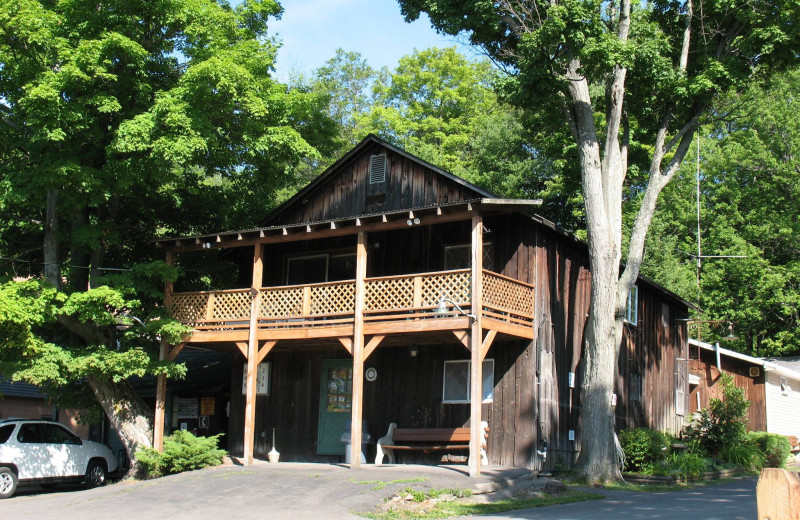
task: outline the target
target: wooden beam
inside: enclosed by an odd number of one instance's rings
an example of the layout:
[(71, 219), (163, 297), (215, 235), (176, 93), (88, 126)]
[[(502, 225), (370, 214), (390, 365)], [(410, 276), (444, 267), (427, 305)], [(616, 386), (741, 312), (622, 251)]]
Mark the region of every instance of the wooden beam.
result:
[(371, 337), (369, 341), (366, 344), (364, 350), (364, 361), (368, 358), (385, 338), (385, 335), (376, 335)]
[(184, 343), (180, 343), (175, 346), (175, 347), (171, 349), (167, 355), (167, 359), (171, 361), (174, 361), (178, 355), (183, 349), (186, 344), (185, 341)]
[(455, 336), (458, 341), (462, 343), (467, 350), (470, 350), (470, 339), (469, 332), (462, 330), (453, 330), (452, 332)]
[(394, 320), (390, 322), (367, 322), (365, 325), (365, 334), (369, 335), (380, 334), (393, 334), (426, 331), (470, 330), (469, 318), (465, 317), (450, 317), (424, 320)]
[(482, 282), (483, 238), (482, 234), (483, 226), (482, 215), (478, 214), (472, 218), (471, 247), (471, 309), (475, 317), (472, 321), (470, 332), (471, 365), (470, 370), (470, 444), (469, 471), (470, 477), (479, 477), (481, 470), (480, 444), (482, 435), (481, 426), (482, 383), (483, 381), (481, 352), (482, 342)]
[[(153, 448), (160, 452), (163, 451), (163, 445), (165, 422), (166, 381), (166, 374), (159, 374), (157, 377), (157, 386), (154, 423), (153, 442)], [(162, 360), (166, 359), (169, 346), (164, 340), (160, 343), (159, 359)]]
[(235, 342), (236, 348), (237, 347), (244, 357), (246, 359), (247, 359), (247, 355), (248, 343), (239, 341)]
[(361, 464), (362, 415), (363, 400), (364, 374), (363, 368), (365, 358), (364, 337), (365, 284), (367, 265), (367, 243), (366, 232), (360, 231), (358, 235), (356, 254), (356, 269), (354, 315), (354, 328), (352, 354), (353, 358), (353, 378), (351, 418), (351, 468), (360, 468)]
[(345, 349), (352, 355), (353, 353), (353, 341), (352, 337), (339, 337), (337, 338)]
[[(163, 443), (165, 420), (166, 382), (166, 375), (160, 374), (157, 378), (157, 388), (155, 408), (153, 446), (159, 452), (163, 450)], [(166, 308), (170, 307), (173, 290), (173, 282), (167, 280), (164, 287), (164, 304)], [(167, 359), (169, 346), (165, 341), (160, 342), (159, 359), (162, 360)], [(176, 258), (176, 254), (172, 251), (167, 251), (165, 262), (170, 267), (174, 267)]]
[(258, 351), (256, 361), (256, 365), (260, 364), (277, 343), (277, 341), (265, 341), (261, 347)]
[[(289, 227), (281, 227), (281, 234), (267, 236), (262, 238), (256, 236), (238, 241), (231, 240), (231, 247), (243, 247), (255, 244), (285, 243), (285, 242), (346, 236), (351, 236), (361, 231), (369, 232), (378, 231), (386, 231), (408, 227), (406, 218), (399, 219), (400, 215), (394, 215), (395, 219), (390, 219), (384, 214), (380, 218), (368, 223), (364, 218), (356, 218), (355, 225), (349, 226), (340, 225), (335, 229), (323, 228), (319, 230), (310, 230), (308, 224), (297, 228), (300, 233), (289, 233)], [(435, 215), (435, 210), (431, 209), (431, 218), (426, 219), (426, 224), (439, 224), (469, 220), (472, 215), (471, 205), (468, 211), (443, 212), (440, 216)], [(203, 245), (179, 243), (169, 249), (175, 252), (186, 252), (203, 250)], [(417, 209), (417, 215), (425, 213)], [(401, 215), (405, 217), (405, 211)]]
[(249, 465), (253, 464), (255, 432), (256, 386), (257, 372), (257, 322), (260, 299), (260, 289), (263, 278), (263, 244), (256, 244), (254, 248), (252, 280), (251, 289), (252, 298), (251, 303), (247, 355), (246, 399), (245, 404), (245, 415), (243, 453), (244, 464)]
[(482, 343), (481, 348), (480, 356), (481, 362), (484, 360), (497, 334), (497, 330), (489, 330), (487, 334)]

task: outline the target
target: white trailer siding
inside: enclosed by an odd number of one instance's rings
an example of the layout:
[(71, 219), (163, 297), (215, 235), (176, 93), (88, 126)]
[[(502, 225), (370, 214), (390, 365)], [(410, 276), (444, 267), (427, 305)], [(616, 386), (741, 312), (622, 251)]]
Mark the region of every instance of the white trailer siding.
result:
[[(767, 431), (773, 433), (800, 436), (800, 380), (790, 377), (789, 371), (779, 370), (772, 370), (768, 368), (766, 372), (766, 383), (765, 387), (766, 403)], [(784, 382), (783, 388), (781, 382)]]

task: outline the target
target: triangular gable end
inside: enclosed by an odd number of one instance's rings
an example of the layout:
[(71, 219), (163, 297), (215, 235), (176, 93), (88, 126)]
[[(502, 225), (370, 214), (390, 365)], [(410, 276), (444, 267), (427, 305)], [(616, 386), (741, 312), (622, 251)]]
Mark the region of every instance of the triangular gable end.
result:
[(382, 140), (373, 135), (369, 135), (343, 157), (293, 197), (273, 211), (262, 225), (267, 226), (288, 225), (339, 219), (377, 213), (389, 212), (448, 204), (481, 198), (495, 198), (493, 195)]

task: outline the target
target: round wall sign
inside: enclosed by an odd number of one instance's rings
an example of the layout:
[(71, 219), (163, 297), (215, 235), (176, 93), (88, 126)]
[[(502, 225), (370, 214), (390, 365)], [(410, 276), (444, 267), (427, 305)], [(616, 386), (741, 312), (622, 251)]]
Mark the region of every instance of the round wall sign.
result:
[(376, 380), (377, 376), (377, 370), (373, 367), (369, 367), (365, 372), (365, 377), (367, 381), (372, 382)]

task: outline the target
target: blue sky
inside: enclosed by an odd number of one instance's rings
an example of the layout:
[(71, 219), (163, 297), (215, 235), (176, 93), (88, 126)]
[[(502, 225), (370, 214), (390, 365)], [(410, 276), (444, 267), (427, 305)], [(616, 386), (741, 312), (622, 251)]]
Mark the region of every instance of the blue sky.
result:
[[(281, 20), (271, 22), (270, 33), (283, 39), (283, 47), (278, 51), (277, 78), (285, 82), (293, 72), (311, 72), (333, 57), (337, 48), (359, 52), (373, 68), (379, 69), (384, 66), (393, 69), (401, 56), (412, 53), (415, 48), (420, 50), (435, 46), (442, 47), (456, 45), (456, 40), (451, 37), (437, 35), (426, 15), (411, 24), (406, 23), (400, 13), (399, 5), (393, 0), (280, 0), (284, 13)], [(461, 47), (463, 52), (469, 52), (467, 48)]]

